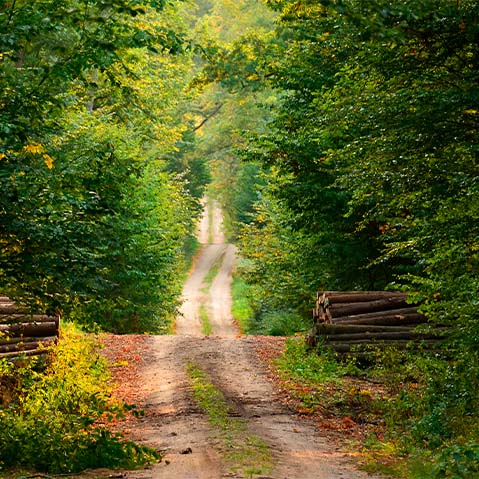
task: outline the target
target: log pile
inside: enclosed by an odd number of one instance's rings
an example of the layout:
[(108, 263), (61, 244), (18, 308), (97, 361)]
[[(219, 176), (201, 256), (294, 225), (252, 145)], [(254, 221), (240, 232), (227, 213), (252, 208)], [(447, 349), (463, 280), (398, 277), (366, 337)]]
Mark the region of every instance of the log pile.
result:
[(424, 332), (417, 331), (417, 326), (427, 322), (426, 317), (418, 312), (418, 305), (407, 304), (407, 294), (398, 292), (374, 291), (364, 292), (360, 291), (348, 292), (339, 292), (331, 291), (317, 293), (316, 305), (313, 311), (313, 328), (307, 342), (314, 347), (320, 340), (339, 354), (349, 355), (354, 354), (359, 356), (378, 348), (383, 349), (390, 346), (431, 348), (436, 346), (440, 340), (442, 331), (438, 328), (432, 331)]
[(44, 352), (45, 348), (55, 343), (59, 334), (59, 315), (55, 316), (40, 314), (34, 314), (26, 308), (14, 303), (7, 297), (0, 297), (0, 360), (6, 358), (10, 360), (25, 356), (35, 356), (40, 355)]

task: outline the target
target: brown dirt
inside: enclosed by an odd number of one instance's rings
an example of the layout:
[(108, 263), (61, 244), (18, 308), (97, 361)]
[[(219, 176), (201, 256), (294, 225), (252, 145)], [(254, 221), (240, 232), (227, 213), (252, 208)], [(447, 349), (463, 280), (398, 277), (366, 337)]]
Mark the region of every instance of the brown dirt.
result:
[[(209, 479), (250, 477), (268, 479), (364, 479), (371, 476), (356, 469), (350, 455), (344, 452), (334, 441), (319, 433), (313, 422), (301, 417), (285, 405), (284, 398), (272, 379), (264, 357), (270, 358), (281, 351), (284, 344), (283, 338), (272, 338), (241, 336), (232, 321), (230, 288), (231, 274), (234, 263), (234, 247), (224, 244), (220, 229), (220, 211), (215, 207), (214, 244), (204, 244), (184, 289), (184, 305), (176, 326), (176, 335), (164, 336), (105, 336), (105, 353), (116, 365), (117, 395), (144, 408), (145, 416), (140, 419), (131, 418), (119, 425), (128, 437), (163, 451), (164, 457), (162, 462), (145, 470), (125, 473), (127, 478), (160, 479)], [(225, 446), (214, 440), (215, 434), (205, 416), (192, 399), (192, 392), (186, 369), (191, 362), (206, 372), (216, 387), (221, 390), (233, 409), (233, 414), (246, 422), (251, 433), (260, 436), (267, 444), (275, 466), (268, 476), (244, 476), (230, 469), (224, 461)], [(205, 304), (210, 312), (214, 334), (202, 336), (198, 311), (200, 304)], [(222, 258), (222, 267), (208, 294), (204, 292), (203, 279), (217, 258)], [(208, 222), (203, 220), (199, 237), (205, 241)]]

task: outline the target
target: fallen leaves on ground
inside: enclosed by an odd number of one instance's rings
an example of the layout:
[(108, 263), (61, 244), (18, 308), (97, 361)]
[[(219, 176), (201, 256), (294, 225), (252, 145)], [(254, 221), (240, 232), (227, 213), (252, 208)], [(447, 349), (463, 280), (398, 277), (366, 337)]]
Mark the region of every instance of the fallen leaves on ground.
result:
[[(110, 371), (112, 375), (113, 393), (116, 398), (126, 404), (136, 406), (141, 409), (142, 404), (146, 401), (142, 389), (141, 371), (145, 364), (150, 349), (148, 343), (148, 335), (122, 335), (104, 334), (101, 339), (103, 346), (101, 352), (108, 362)], [(124, 419), (111, 422), (111, 428), (126, 434), (128, 434), (130, 428), (134, 427), (134, 424), (138, 419), (136, 414), (128, 414)], [(137, 413), (137, 407), (132, 410)]]
[[(299, 416), (313, 420), (317, 429), (330, 439), (341, 443), (364, 440), (373, 433), (380, 438), (384, 433), (384, 425), (382, 419), (376, 415), (372, 403), (383, 397), (386, 393), (380, 385), (356, 378), (350, 377), (343, 378), (342, 384), (326, 384), (321, 386), (321, 390), (308, 384), (301, 383), (285, 377), (279, 373), (275, 365), (275, 360), (283, 353), (287, 338), (269, 337), (257, 337), (257, 343), (256, 348), (258, 356), (267, 366), (270, 378), (275, 382), (280, 393), (282, 402), (291, 410), (295, 411)], [(305, 405), (302, 399), (307, 396), (311, 397), (326, 398), (323, 403), (319, 402), (309, 407)], [(334, 404), (333, 398), (340, 396), (346, 399), (344, 403)]]

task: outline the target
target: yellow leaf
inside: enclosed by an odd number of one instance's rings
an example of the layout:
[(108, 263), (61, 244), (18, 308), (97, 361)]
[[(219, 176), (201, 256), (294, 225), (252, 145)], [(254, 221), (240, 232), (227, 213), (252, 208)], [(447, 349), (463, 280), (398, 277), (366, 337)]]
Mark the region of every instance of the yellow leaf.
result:
[(52, 157), (51, 157), (47, 154), (43, 154), (43, 158), (45, 159), (45, 165), (46, 165), (48, 169), (52, 169), (54, 165), (53, 164), (54, 161)]
[(25, 145), (23, 148), (24, 151), (28, 153), (35, 154), (44, 152), (44, 149), (42, 145), (40, 144), (31, 144), (29, 145)]

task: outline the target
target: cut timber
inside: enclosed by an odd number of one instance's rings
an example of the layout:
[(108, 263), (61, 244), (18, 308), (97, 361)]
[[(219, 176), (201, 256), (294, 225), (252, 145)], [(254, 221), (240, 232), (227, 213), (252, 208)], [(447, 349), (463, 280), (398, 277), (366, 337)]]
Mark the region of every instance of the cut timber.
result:
[(35, 356), (41, 357), (44, 356), (44, 352), (37, 349), (31, 349), (33, 350), (23, 351), (14, 351), (2, 353), (0, 353), (0, 359), (4, 359), (15, 360), (21, 359), (24, 356), (28, 357)]
[(392, 310), (407, 306), (406, 299), (402, 296), (396, 296), (373, 301), (334, 305), (336, 304), (329, 304), (329, 310), (333, 319), (337, 317), (360, 314), (381, 311)]
[(10, 302), (11, 303), (4, 302), (2, 303), (0, 303), (0, 314), (2, 315), (7, 314), (18, 313), (18, 308), (14, 303)]
[(405, 349), (409, 348), (414, 349), (433, 349), (437, 347), (440, 341), (435, 340), (422, 340), (418, 341), (402, 340), (377, 342), (373, 342), (370, 340), (362, 340), (360, 341), (334, 342), (328, 342), (326, 346), (335, 350), (336, 352), (341, 353), (372, 351), (376, 349), (397, 348)]
[(447, 335), (447, 329), (443, 328), (427, 329), (423, 331), (417, 331), (417, 326), (427, 323), (427, 318), (418, 312), (418, 305), (407, 304), (407, 294), (399, 292), (375, 291), (327, 291), (317, 293), (316, 305), (313, 311), (313, 327), (307, 339), (308, 344), (312, 347), (318, 345), (318, 340), (322, 339), (325, 346), (330, 347), (339, 353), (351, 355), (362, 354), (370, 348), (398, 347), (403, 349), (406, 344), (408, 349), (440, 348), (441, 339)]
[(368, 325), (397, 326), (408, 325), (412, 326), (416, 325), (423, 324), (427, 322), (425, 317), (418, 313), (417, 314), (395, 315), (382, 315), (376, 318), (365, 318), (357, 320), (335, 320), (333, 324), (347, 324)]
[(407, 298), (407, 294), (399, 292), (377, 291), (367, 291), (369, 292), (357, 291), (341, 292), (333, 291), (330, 291), (322, 293), (323, 300), (329, 301), (329, 304), (348, 303), (365, 302), (369, 302), (392, 297), (400, 297), (405, 300)]
[(396, 309), (394, 310), (382, 311), (337, 317), (334, 318), (334, 324), (378, 324), (385, 325), (418, 324), (426, 322), (426, 317), (418, 312), (416, 305), (411, 307)]
[(20, 342), (13, 344), (6, 344), (0, 345), (0, 353), (6, 353), (15, 351), (20, 352), (27, 351), (36, 350), (40, 348), (45, 348), (54, 344), (57, 338), (54, 335), (53, 337), (43, 338), (40, 340), (28, 342)]
[(16, 303), (6, 296), (0, 296), (0, 358), (6, 358), (10, 361), (16, 361), (25, 356), (45, 356), (45, 347), (54, 344), (59, 335), (59, 329), (60, 315), (53, 316), (44, 314), (37, 314), (41, 311), (35, 311), (30, 307), (23, 304)]
[(338, 334), (353, 333), (370, 332), (405, 331), (410, 331), (416, 326), (393, 326), (371, 325), (342, 324), (341, 324), (321, 324), (317, 327), (320, 334)]
[(58, 336), (35, 337), (8, 337), (0, 336), (0, 348), (4, 345), (8, 345), (21, 343), (42, 342), (48, 342), (52, 340), (56, 340)]
[(16, 337), (22, 335), (26, 336), (43, 337), (51, 335), (57, 335), (58, 329), (57, 322), (53, 321), (48, 322), (41, 322), (35, 323), (25, 322), (14, 324), (0, 324), (0, 332), (11, 337)]
[(434, 339), (438, 337), (438, 335), (434, 333), (419, 333), (411, 331), (392, 331), (390, 332), (363, 332), (355, 334), (338, 334), (326, 336), (327, 341), (333, 342), (360, 341), (364, 340), (371, 341), (377, 340), (384, 341), (409, 340)]
[(0, 324), (10, 323), (14, 323), (30, 321), (35, 322), (55, 322), (58, 318), (54, 316), (22, 313), (17, 312), (12, 314), (3, 314), (0, 310)]

